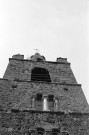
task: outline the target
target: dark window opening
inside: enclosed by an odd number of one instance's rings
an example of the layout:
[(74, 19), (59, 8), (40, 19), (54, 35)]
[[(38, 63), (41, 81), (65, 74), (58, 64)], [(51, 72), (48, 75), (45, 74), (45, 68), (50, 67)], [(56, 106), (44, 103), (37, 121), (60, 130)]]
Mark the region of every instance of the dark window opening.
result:
[(39, 92), (36, 96), (36, 100), (42, 100), (42, 94), (40, 93)]
[(42, 128), (37, 128), (37, 135), (44, 135), (44, 131), (46, 131)]
[(54, 95), (48, 95), (48, 101), (53, 101), (54, 99)]
[(39, 92), (36, 96), (36, 109), (42, 111), (42, 94), (40, 93)]
[(52, 129), (52, 135), (59, 135), (60, 131), (59, 129)]
[(50, 111), (54, 111), (54, 95), (49, 95), (48, 98), (48, 103), (49, 109)]
[(37, 67), (33, 69), (31, 73), (31, 81), (38, 81), (51, 82), (50, 76), (48, 71), (44, 68), (41, 68)]

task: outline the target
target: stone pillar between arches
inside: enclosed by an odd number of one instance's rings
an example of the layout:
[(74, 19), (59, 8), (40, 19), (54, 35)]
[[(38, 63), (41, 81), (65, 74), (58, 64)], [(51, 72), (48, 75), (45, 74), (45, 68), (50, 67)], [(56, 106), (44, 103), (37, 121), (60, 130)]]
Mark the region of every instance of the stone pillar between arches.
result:
[(43, 99), (43, 111), (49, 111), (48, 104), (47, 96), (44, 96)]

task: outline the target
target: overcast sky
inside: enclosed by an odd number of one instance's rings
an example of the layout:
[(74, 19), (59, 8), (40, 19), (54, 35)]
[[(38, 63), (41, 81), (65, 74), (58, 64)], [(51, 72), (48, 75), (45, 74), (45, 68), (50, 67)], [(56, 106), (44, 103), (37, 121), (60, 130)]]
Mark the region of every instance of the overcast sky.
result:
[(47, 61), (56, 61), (56, 58), (59, 57), (67, 58), (69, 63), (71, 63), (71, 67), (76, 78), (78, 83), (81, 84), (84, 92), (89, 103), (89, 74), (88, 67), (89, 69), (88, 60), (88, 55), (89, 51), (88, 46), (89, 42), (88, 38), (89, 34), (89, 29), (88, 25), (89, 21), (88, 19), (89, 15), (88, 13), (89, 1), (87, 0), (0, 0), (0, 78), (2, 78), (5, 71), (8, 63), (8, 59), (13, 56), (12, 55), (20, 53), (25, 55), (25, 58), (29, 57), (35, 53), (34, 49), (38, 49), (40, 50), (40, 54), (45, 56)]

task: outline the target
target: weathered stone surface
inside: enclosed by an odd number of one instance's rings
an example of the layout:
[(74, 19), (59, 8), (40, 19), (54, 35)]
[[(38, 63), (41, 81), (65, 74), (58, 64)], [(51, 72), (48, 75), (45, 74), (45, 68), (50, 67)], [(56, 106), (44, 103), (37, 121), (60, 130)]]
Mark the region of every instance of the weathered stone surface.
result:
[(85, 135), (89, 135), (89, 114), (74, 113), (66, 114), (60, 113), (62, 112), (57, 113), (45, 112), (28, 111), (21, 111), (15, 112), (15, 109), (13, 112), (12, 110), (9, 114), (5, 111), (0, 112), (0, 132), (3, 135), (6, 133), (6, 135), (13, 135), (13, 134), (17, 135), (23, 134), (21, 135), (27, 134), (33, 130), (35, 133), (36, 129), (36, 128), (40, 127), (45, 129), (45, 131), (50, 131), (53, 129), (51, 128), (56, 128), (60, 130), (60, 132), (64, 132), (65, 131), (69, 133), (69, 135)]
[(48, 61), (42, 62), (36, 62), (29, 60), (23, 60), (11, 58), (10, 59), (8, 66), (4, 75), (4, 79), (15, 80), (20, 80), (31, 81), (31, 72), (34, 67), (39, 67), (44, 68), (48, 70), (51, 78), (51, 82), (55, 83), (56, 82), (62, 83), (77, 84), (76, 80), (74, 76), (70, 67), (70, 65), (67, 61), (67, 63), (59, 62), (58, 63), (54, 62), (46, 62)]
[[(37, 129), (40, 128), (44, 129), (46, 135), (52, 135), (53, 129), (57, 129), (60, 134), (61, 135), (89, 135), (89, 106), (86, 100), (85, 96), (83, 92), (80, 84), (78, 84), (71, 69), (70, 64), (71, 63), (68, 63), (66, 58), (59, 58), (58, 57), (57, 62), (52, 62), (46, 61), (45, 57), (41, 55), (37, 53), (31, 57), (27, 60), (28, 59), (24, 59), (24, 56), (19, 54), (18, 55), (14, 55), (13, 57), (9, 59), (9, 63), (3, 78), (1, 79), (0, 80), (0, 135), (34, 135), (37, 133)], [(37, 95), (39, 92), (42, 96), (42, 100), (38, 103), (42, 102), (42, 107), (40, 111), (37, 110), (36, 105), (36, 101)], [(33, 69), (37, 67), (40, 67), (36, 69), (41, 71), (35, 74), (34, 77), (38, 77), (37, 81), (36, 79), (31, 80), (32, 74)], [(48, 111), (43, 111), (43, 107), (44, 101), (48, 101)], [(43, 81), (43, 76), (45, 76), (45, 73), (48, 73), (48, 77), (50, 76), (51, 81)], [(51, 95), (50, 97), (53, 98), (49, 104), (49, 95)], [(39, 74), (40, 74), (42, 80), (39, 81)], [(39, 73), (44, 71), (43, 69), (47, 70), (42, 74)], [(53, 110), (50, 110), (49, 108), (50, 104)]]
[[(58, 105), (59, 103), (58, 111), (73, 112), (81, 112), (88, 113), (88, 104), (84, 95), (82, 91), (81, 86), (76, 84), (76, 85), (54, 83), (47, 83), (37, 82), (15, 81), (3, 80), (4, 79), (0, 80), (0, 87), (1, 85), (0, 94), (0, 104), (2, 107), (10, 109), (10, 108), (21, 109), (33, 109), (32, 106), (32, 99), (33, 95), (35, 97), (37, 93), (42, 93), (43, 96), (46, 95), (48, 96), (50, 94), (54, 95), (54, 98), (58, 98)], [(68, 88), (68, 91), (65, 91), (64, 88)]]

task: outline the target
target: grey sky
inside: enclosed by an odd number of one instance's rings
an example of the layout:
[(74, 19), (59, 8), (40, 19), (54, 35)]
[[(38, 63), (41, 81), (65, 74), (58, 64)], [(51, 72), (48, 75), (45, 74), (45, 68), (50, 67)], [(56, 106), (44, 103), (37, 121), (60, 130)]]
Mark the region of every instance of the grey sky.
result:
[(88, 42), (89, 44), (88, 37), (88, 11), (89, 1), (87, 0), (0, 0), (0, 77), (2, 77), (5, 71), (6, 67), (8, 63), (8, 58), (15, 54), (21, 53), (20, 54), (25, 54), (25, 58), (34, 54), (35, 53), (34, 49), (37, 48), (39, 49), (41, 54), (45, 56), (47, 60), (54, 61), (56, 61), (57, 56), (58, 57), (66, 57), (71, 64), (74, 74), (78, 82), (82, 84), (82, 87), (85, 94), (89, 103), (89, 97), (88, 72)]

